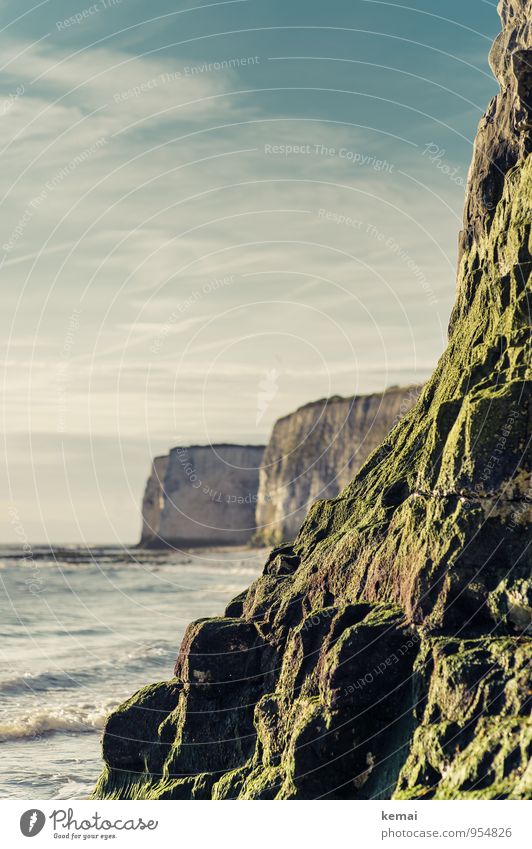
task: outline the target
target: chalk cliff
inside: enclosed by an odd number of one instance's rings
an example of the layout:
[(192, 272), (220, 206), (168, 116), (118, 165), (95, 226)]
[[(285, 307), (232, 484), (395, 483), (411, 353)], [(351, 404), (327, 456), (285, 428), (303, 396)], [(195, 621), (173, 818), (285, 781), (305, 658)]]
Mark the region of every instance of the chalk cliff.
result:
[(168, 462), (168, 454), (154, 458), (150, 474), (146, 484), (142, 505), (142, 528), (140, 546), (145, 547), (156, 545), (160, 538), (159, 533), (161, 512), (164, 506), (164, 483)]
[(412, 386), (404, 388), (394, 387), (382, 393), (344, 398), (338, 396), (305, 405), (293, 413), (277, 421), (265, 452), (261, 469), (256, 518), (257, 530), (254, 540), (257, 544), (272, 545), (295, 538), (313, 500), (335, 497), (352, 478), (372, 452), (410, 409), (419, 396), (421, 387)]
[(146, 488), (143, 503), (143, 527), (140, 546), (149, 547), (175, 546), (180, 547), (223, 545), (239, 545), (247, 543), (255, 530), (255, 512), (259, 479), (259, 470), (265, 446), (222, 445), (175, 447), (167, 457), (155, 458)]
[(184, 637), (172, 680), (142, 689), (108, 719), (103, 740), (104, 770), (94, 795), (99, 798), (297, 799), (302, 798), (528, 798), (532, 795), (530, 695), (532, 595), (530, 539), (531, 501), (530, 417), (532, 160), (531, 156), (532, 0), (503, 0), (500, 5), (504, 31), (491, 53), (501, 90), (481, 122), (469, 182), (456, 300), (447, 348), (416, 404), (336, 499), (315, 504), (293, 544), (273, 551), (260, 578), (229, 606), (224, 617), (192, 623)]

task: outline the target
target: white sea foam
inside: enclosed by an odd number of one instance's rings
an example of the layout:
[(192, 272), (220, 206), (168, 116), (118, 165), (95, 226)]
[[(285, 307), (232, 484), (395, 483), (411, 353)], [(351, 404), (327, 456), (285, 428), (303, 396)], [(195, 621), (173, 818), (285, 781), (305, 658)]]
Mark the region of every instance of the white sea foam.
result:
[(54, 796), (54, 798), (62, 800), (75, 799), (89, 799), (94, 789), (94, 782), (83, 782), (74, 780), (67, 783), (60, 788), (59, 789)]
[(96, 706), (87, 706), (83, 708), (60, 708), (48, 710), (41, 710), (21, 716), (9, 722), (0, 723), (0, 743), (5, 743), (12, 740), (36, 740), (42, 736), (56, 732), (67, 732), (84, 733), (98, 731), (103, 728), (107, 715), (116, 705), (114, 701), (104, 705)]

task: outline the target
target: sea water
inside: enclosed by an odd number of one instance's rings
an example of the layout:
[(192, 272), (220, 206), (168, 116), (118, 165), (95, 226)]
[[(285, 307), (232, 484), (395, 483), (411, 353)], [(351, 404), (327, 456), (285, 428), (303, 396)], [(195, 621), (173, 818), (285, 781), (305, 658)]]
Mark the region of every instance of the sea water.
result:
[(249, 585), (261, 571), (267, 552), (245, 549), (144, 552), (119, 548), (35, 548), (21, 552), (6, 546), (0, 553), (0, 798), (88, 798), (101, 770), (101, 732), (108, 712), (142, 686), (171, 678), (178, 649), (186, 625), (195, 618), (221, 614), (229, 600)]

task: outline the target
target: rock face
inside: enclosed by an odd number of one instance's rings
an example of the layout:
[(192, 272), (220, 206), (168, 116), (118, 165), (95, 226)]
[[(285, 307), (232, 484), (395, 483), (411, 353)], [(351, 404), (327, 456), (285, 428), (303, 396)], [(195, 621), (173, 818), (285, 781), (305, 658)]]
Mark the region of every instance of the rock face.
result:
[(532, 588), (529, 522), (531, 517), (530, 440), (530, 347), (532, 179), (529, 97), (532, 7), (530, 0), (507, 0), (501, 4), (504, 31), (491, 56), (502, 89), (481, 125), (470, 176), (456, 304), (452, 317), (448, 347), (418, 401), (337, 499), (315, 504), (294, 543), (273, 551), (261, 577), (228, 607), (225, 618), (195, 622), (186, 632), (172, 681), (143, 689), (109, 718), (103, 740), (105, 767), (95, 795), (104, 798), (528, 798), (532, 795), (530, 700)]
[(147, 547), (157, 544), (159, 538), (160, 518), (164, 505), (164, 483), (168, 462), (168, 454), (154, 458), (150, 475), (147, 482), (142, 503), (142, 529), (140, 547)]
[(410, 409), (419, 396), (421, 387), (412, 386), (404, 388), (394, 387), (383, 393), (347, 398), (335, 397), (308, 404), (276, 422), (262, 462), (256, 516), (257, 532), (254, 539), (258, 544), (275, 545), (295, 537), (313, 501), (319, 498), (334, 498), (352, 478), (372, 451), (382, 442), (392, 428)]
[(143, 503), (143, 527), (140, 546), (149, 547), (175, 546), (182, 547), (221, 545), (239, 545), (247, 543), (255, 530), (255, 512), (259, 479), (259, 470), (265, 446), (210, 445), (173, 448), (168, 457), (155, 458), (146, 488)]

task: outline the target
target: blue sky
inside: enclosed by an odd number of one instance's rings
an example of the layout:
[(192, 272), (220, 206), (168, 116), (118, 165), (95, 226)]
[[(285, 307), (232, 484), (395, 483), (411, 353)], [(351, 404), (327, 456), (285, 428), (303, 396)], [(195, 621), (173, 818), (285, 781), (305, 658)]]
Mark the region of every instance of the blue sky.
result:
[(0, 322), (5, 347), (1, 540), (16, 540), (11, 510), (16, 510), (28, 540), (133, 542), (138, 535), (140, 499), (151, 456), (173, 445), (214, 441), (264, 443), (276, 418), (311, 400), (328, 395), (375, 391), (428, 378), (443, 348), (455, 284), (456, 247), (467, 174), (477, 122), (497, 89), (486, 59), (499, 25), (495, 1), (382, 3), (372, 0), (194, 3), (129, 0), (4, 2), (0, 3), (3, 53), (0, 81), (2, 218), (0, 246), (3, 306)]

